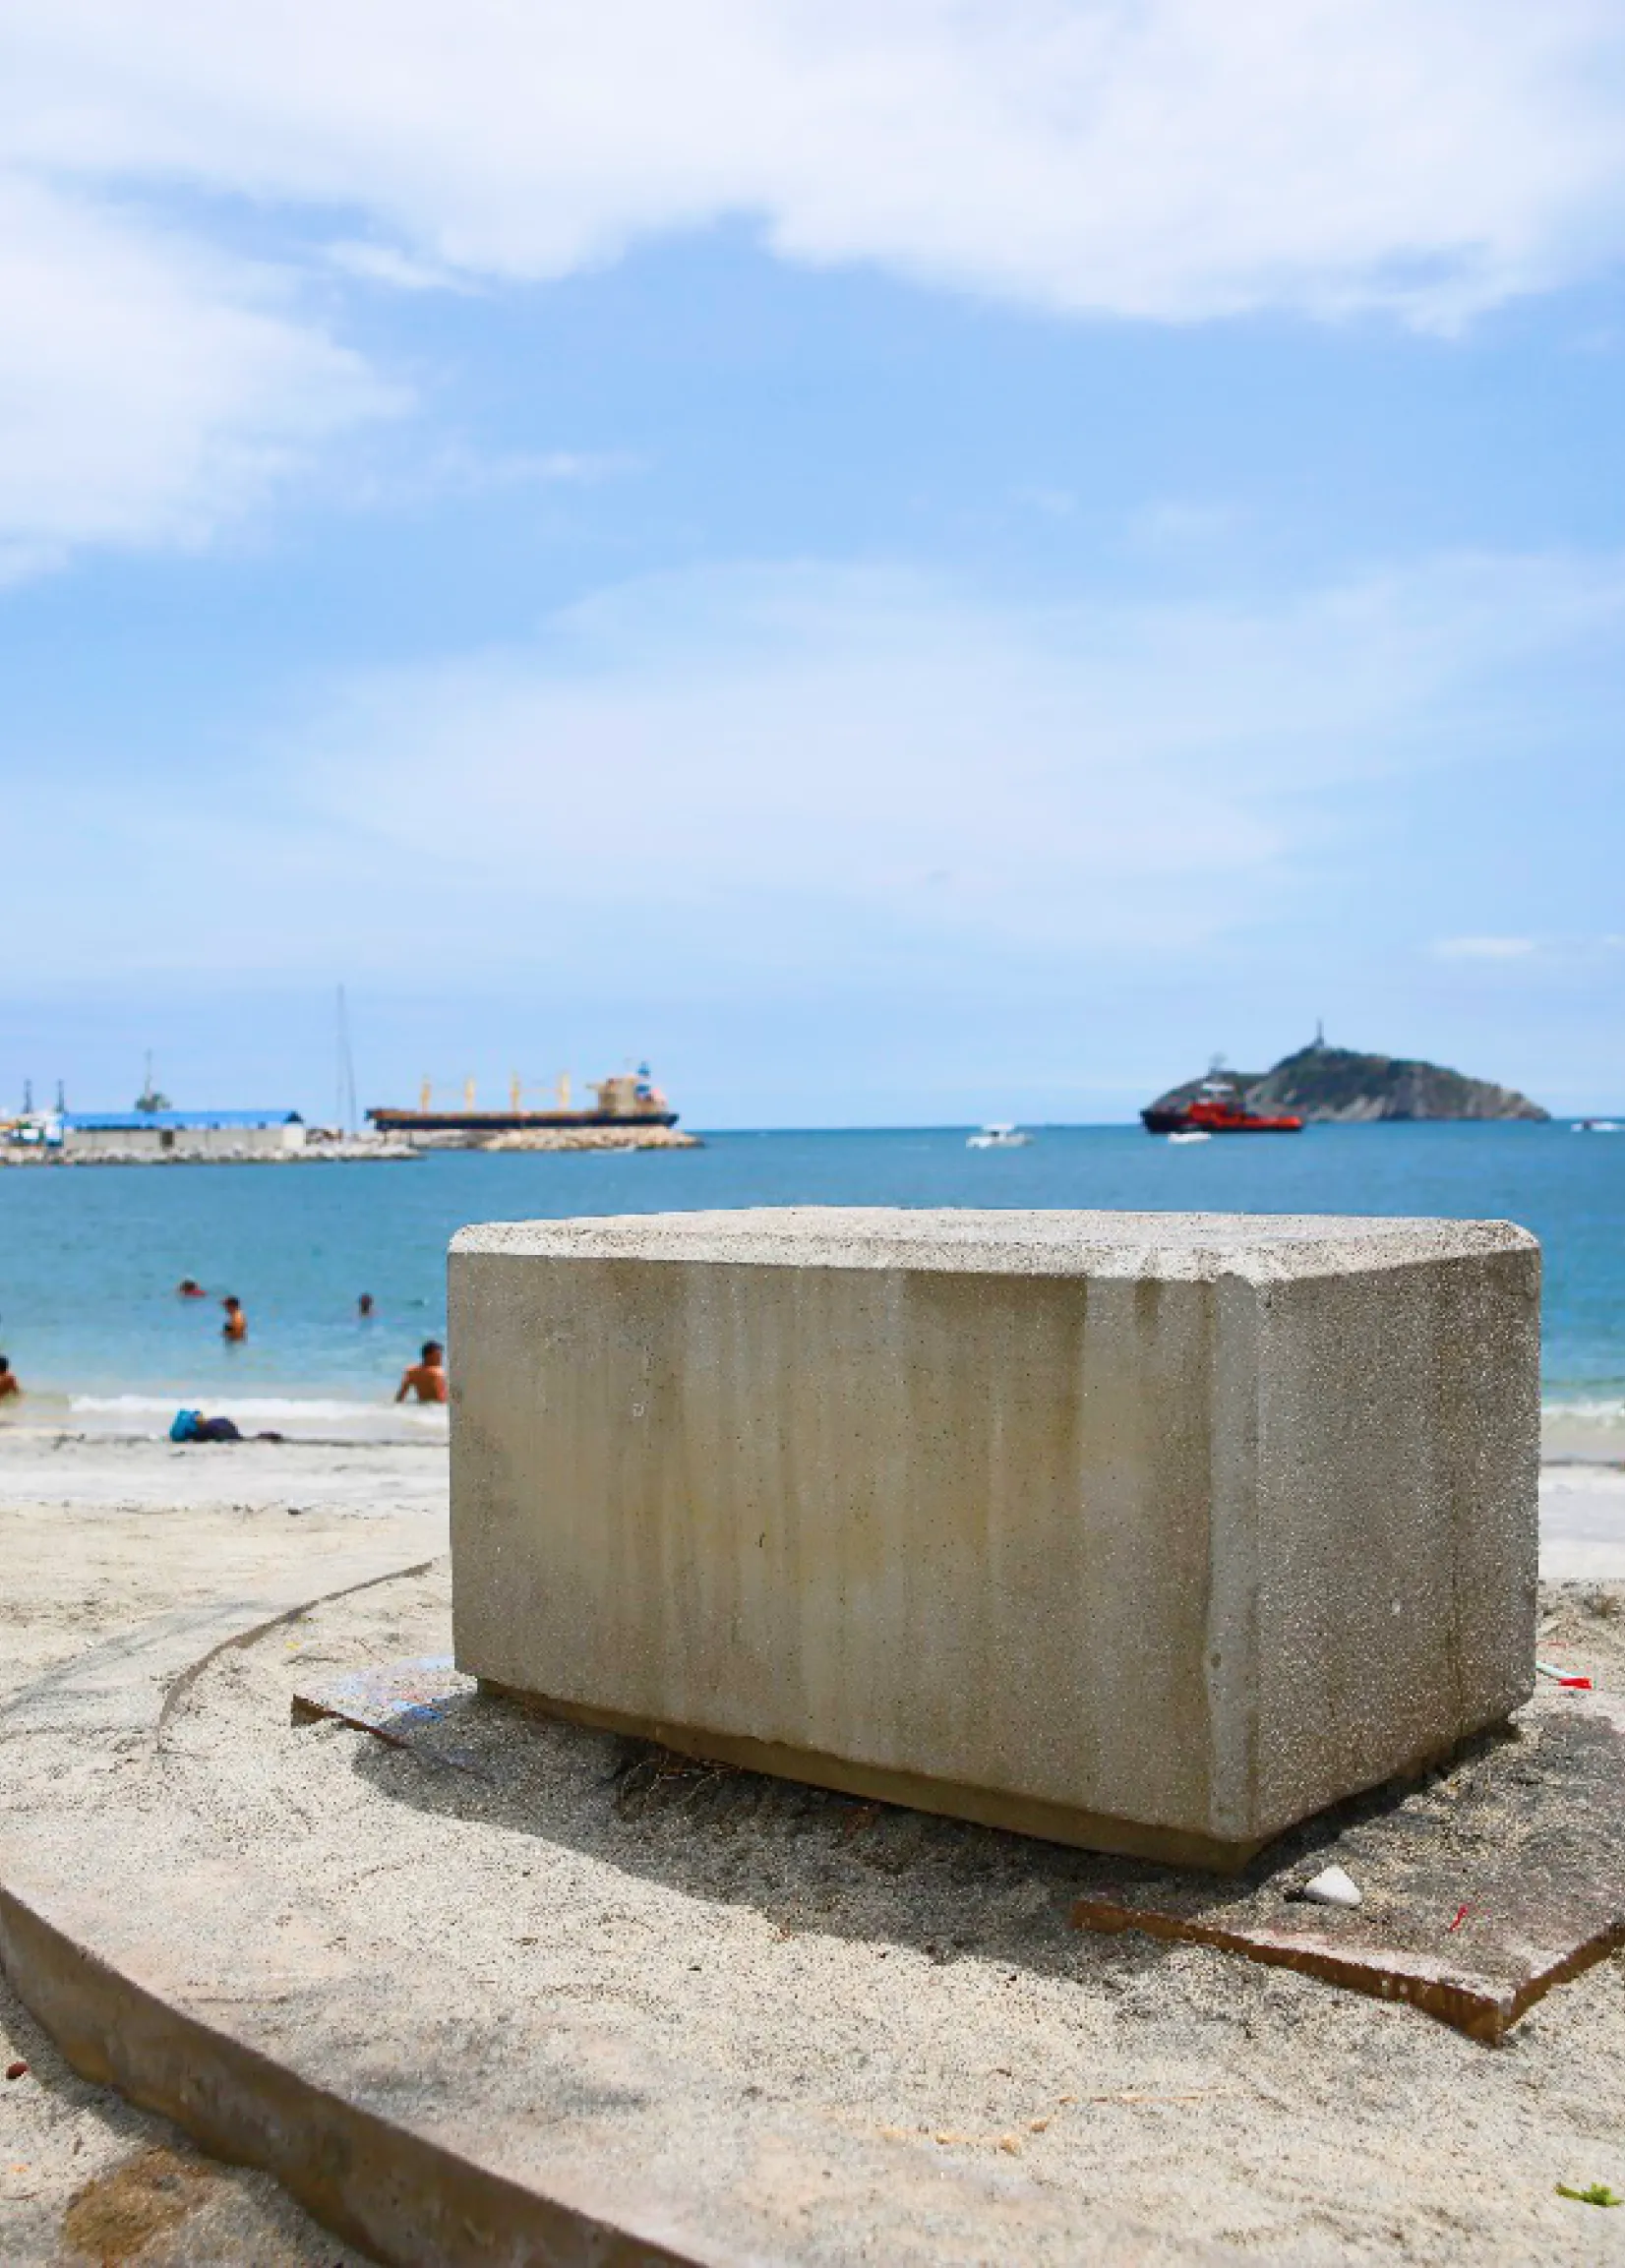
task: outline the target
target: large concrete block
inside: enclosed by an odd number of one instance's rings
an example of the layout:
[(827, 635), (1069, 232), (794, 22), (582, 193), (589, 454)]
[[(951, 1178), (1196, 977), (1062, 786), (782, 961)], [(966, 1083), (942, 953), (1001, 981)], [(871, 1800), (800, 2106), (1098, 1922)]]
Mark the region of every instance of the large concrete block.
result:
[(464, 1229), (451, 1244), (452, 1516), (456, 1663), (490, 1685), (590, 1724), (634, 1730), (702, 1755), (1078, 1843), (1228, 1867), (1325, 1804), (1440, 1756), (1528, 1698), (1533, 1682), (1536, 1543), (1538, 1246), (1509, 1224), (1266, 1217), (803, 1209), (501, 1224)]

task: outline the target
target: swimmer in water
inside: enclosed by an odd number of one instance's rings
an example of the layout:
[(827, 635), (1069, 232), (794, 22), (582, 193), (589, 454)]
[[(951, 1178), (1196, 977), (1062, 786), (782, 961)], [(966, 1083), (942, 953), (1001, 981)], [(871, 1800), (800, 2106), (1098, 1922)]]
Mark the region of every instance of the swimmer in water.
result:
[(405, 1370), (394, 1400), (397, 1404), (405, 1400), (413, 1393), (420, 1403), (446, 1403), (449, 1399), (449, 1384), (444, 1362), (444, 1349), (441, 1343), (432, 1340), (422, 1344), (420, 1361)]
[(182, 1280), (177, 1287), (177, 1295), (183, 1298), (195, 1299), (207, 1296), (205, 1289), (197, 1281), (189, 1277)]
[(240, 1343), (246, 1340), (248, 1327), (246, 1315), (238, 1298), (234, 1295), (227, 1295), (221, 1302), (226, 1319), (222, 1327), (222, 1337), (229, 1343)]
[(370, 1320), (374, 1313), (375, 1304), (373, 1296), (370, 1292), (363, 1292), (359, 1297), (357, 1303), (357, 1314), (359, 1320)]

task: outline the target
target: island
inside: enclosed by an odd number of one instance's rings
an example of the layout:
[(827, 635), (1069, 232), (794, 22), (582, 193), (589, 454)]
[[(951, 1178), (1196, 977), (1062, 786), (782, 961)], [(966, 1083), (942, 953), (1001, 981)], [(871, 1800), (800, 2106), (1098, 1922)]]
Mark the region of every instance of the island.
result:
[(1278, 1061), (1268, 1072), (1246, 1073), (1216, 1066), (1208, 1073), (1172, 1089), (1149, 1107), (1154, 1111), (1175, 1109), (1194, 1101), (1211, 1082), (1220, 1079), (1250, 1111), (1294, 1114), (1306, 1122), (1337, 1123), (1438, 1120), (1548, 1120), (1549, 1112), (1522, 1093), (1429, 1062), (1333, 1046), (1318, 1039)]

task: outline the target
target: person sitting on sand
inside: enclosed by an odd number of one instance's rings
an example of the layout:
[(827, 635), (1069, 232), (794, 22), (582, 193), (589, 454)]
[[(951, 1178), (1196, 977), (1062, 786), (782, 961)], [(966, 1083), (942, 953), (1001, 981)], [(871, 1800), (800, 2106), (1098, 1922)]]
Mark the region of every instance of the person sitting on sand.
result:
[(225, 1311), (226, 1320), (222, 1326), (222, 1337), (229, 1343), (240, 1343), (247, 1338), (247, 1318), (239, 1299), (234, 1295), (227, 1295), (221, 1303)]
[(448, 1379), (444, 1363), (444, 1349), (441, 1343), (432, 1340), (423, 1343), (420, 1361), (406, 1369), (394, 1400), (398, 1404), (412, 1392), (420, 1403), (446, 1403), (449, 1399)]
[(205, 1289), (197, 1281), (189, 1277), (182, 1280), (177, 1287), (177, 1295), (183, 1298), (192, 1299), (207, 1297)]
[[(233, 1420), (223, 1415), (209, 1416), (200, 1410), (185, 1409), (178, 1411), (170, 1429), (169, 1439), (176, 1444), (241, 1442), (246, 1439)], [(253, 1438), (259, 1442), (281, 1443), (285, 1437), (279, 1432), (262, 1431)]]
[(22, 1391), (18, 1380), (10, 1365), (9, 1360), (5, 1355), (0, 1354), (0, 1401), (20, 1396)]
[(239, 1441), (243, 1438), (239, 1429), (231, 1419), (222, 1415), (210, 1417), (200, 1410), (180, 1410), (171, 1426), (169, 1439), (177, 1444)]

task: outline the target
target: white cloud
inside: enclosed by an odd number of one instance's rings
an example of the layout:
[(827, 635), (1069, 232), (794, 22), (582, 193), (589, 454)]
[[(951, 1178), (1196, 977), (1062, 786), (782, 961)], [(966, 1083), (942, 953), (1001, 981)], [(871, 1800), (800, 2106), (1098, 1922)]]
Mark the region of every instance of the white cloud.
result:
[(1200, 552), (1234, 533), (1240, 515), (1234, 507), (1225, 504), (1167, 498), (1147, 505), (1130, 515), (1126, 532), (1129, 549), (1153, 556), (1167, 556)]
[(471, 496), (525, 489), (572, 490), (591, 488), (631, 476), (642, 469), (642, 460), (629, 452), (566, 450), (507, 450), (482, 448), (460, 437), (429, 442), (418, 435), (410, 451), (397, 452), (391, 461), (361, 465), (334, 482), (329, 494), (366, 509), (417, 504), (445, 497)]
[[(383, 407), (385, 390), (276, 272), (217, 247), (235, 213), (292, 239), (319, 227), (331, 240), (304, 257), (308, 283), (334, 290), (482, 289), (560, 276), (673, 232), (742, 219), (782, 259), (817, 266), (855, 263), (1060, 314), (1189, 322), (1266, 308), (1334, 317), (1371, 308), (1432, 326), (1600, 270), (1625, 250), (1625, 13), (1611, 0), (288, 0), (276, 8), (223, 8), (211, 0), (10, 0), (0, 102), (1, 575), (38, 570), (76, 544), (195, 542), (245, 508), (335, 433)], [(160, 198), (193, 235), (141, 218), (130, 198)]]
[(359, 240), (342, 240), (326, 247), (326, 258), (334, 269), (363, 281), (410, 293), (447, 290), (465, 291), (471, 288), (465, 279), (445, 266), (413, 258), (393, 246)]
[[(751, 566), (626, 584), (551, 619), (528, 643), (338, 683), (271, 744), (243, 749), (230, 804), (187, 807), (188, 890), (147, 892), (140, 950), (190, 963), (200, 933), (228, 934), (254, 967), (399, 966), (403, 956), (488, 980), (528, 970), (565, 984), (585, 956), (597, 982), (646, 985), (656, 972), (751, 986), (775, 968), (812, 983), (875, 967), (974, 968), (1013, 957), (1054, 968), (1078, 954), (1133, 954), (1138, 963), (1312, 915), (1351, 826), (1419, 767), (1480, 759), (1491, 710), (1504, 737), (1530, 730), (1516, 688), (1523, 662), (1617, 646), (1625, 620), (1625, 562), (1449, 560), (1267, 605), (1096, 601), (1013, 608), (917, 573), (824, 566)], [(69, 788), (54, 785), (52, 827), (83, 850), (69, 894), (51, 865), (52, 930), (62, 953), (129, 956), (124, 913), (134, 875), (161, 874), (177, 851), (162, 814), (98, 789), (82, 834)]]
[(1606, 0), (289, 0), (275, 10), (222, 9), (212, 0), (13, 0), (0, 139), (19, 163), (96, 176), (134, 175), (365, 214), (371, 272), (382, 275), (394, 233), (398, 282), (446, 269), (541, 278), (614, 256), (636, 239), (737, 215), (753, 219), (785, 258), (818, 264), (859, 261), (1056, 310), (1185, 321), (1260, 307), (1334, 312), (1374, 305), (1434, 323), (1573, 277), (1618, 256), (1625, 233), (1625, 16)]
[(1432, 952), (1444, 960), (1498, 964), (1524, 963), (1537, 959), (1548, 966), (1592, 962), (1625, 948), (1625, 938), (1614, 935), (1459, 935), (1434, 941)]
[(49, 569), (82, 544), (202, 543), (341, 429), (393, 407), (397, 397), (350, 354), (298, 316), (286, 278), (264, 267), (221, 259), (112, 207), (0, 176), (0, 579)]
[(1488, 962), (1504, 962), (1528, 959), (1537, 952), (1537, 942), (1534, 937), (1515, 935), (1468, 935), (1437, 940), (1432, 949), (1438, 957), (1449, 960)]
[(1059, 486), (1039, 484), (1024, 486), (1016, 491), (1014, 501), (1023, 507), (1045, 518), (1055, 520), (1071, 519), (1077, 511), (1078, 502), (1075, 492)]

